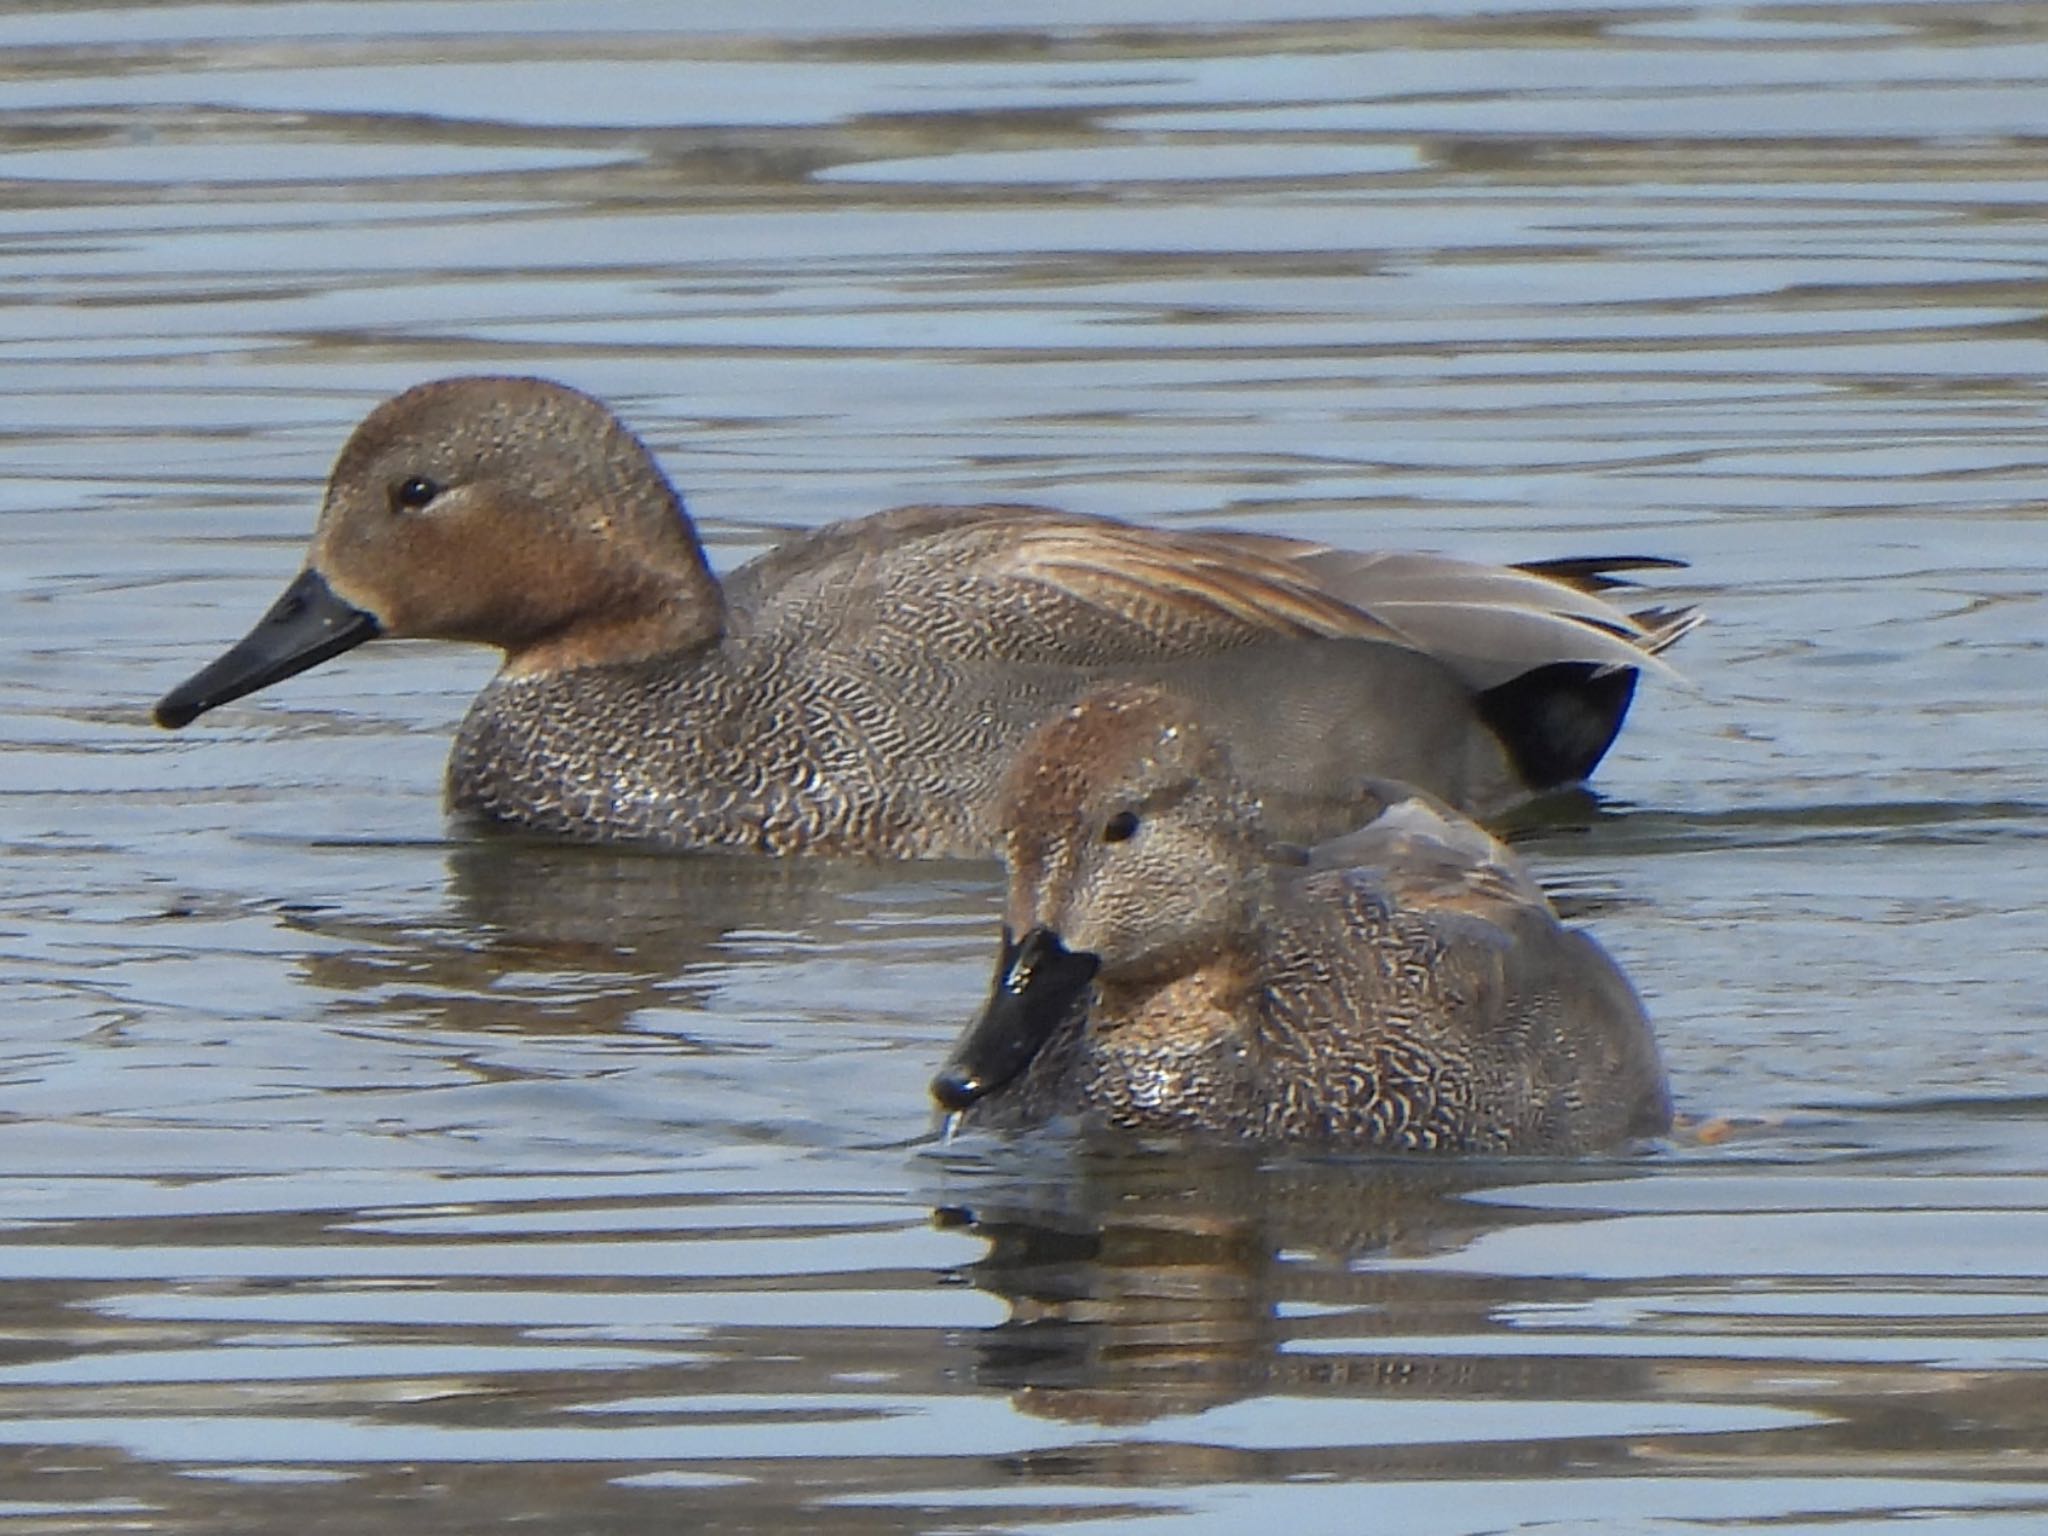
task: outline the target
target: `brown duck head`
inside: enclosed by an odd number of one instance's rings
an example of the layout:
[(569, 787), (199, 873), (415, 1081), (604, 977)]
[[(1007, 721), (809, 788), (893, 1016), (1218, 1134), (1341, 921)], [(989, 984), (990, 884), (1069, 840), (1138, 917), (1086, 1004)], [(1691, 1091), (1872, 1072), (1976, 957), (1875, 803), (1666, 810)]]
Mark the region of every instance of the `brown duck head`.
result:
[(963, 1110), (1017, 1078), (1064, 1023), (1085, 1008), (1091, 987), (1164, 982), (1215, 959), (1250, 922), (1268, 879), (1266, 843), (1256, 803), (1179, 700), (1155, 686), (1120, 686), (1097, 692), (1039, 728), (1023, 745), (1006, 778), (1002, 812), (1009, 879), (1003, 943), (990, 998), (933, 1082), (934, 1097), (947, 1110)]
[(532, 378), (464, 377), (424, 384), (382, 403), (357, 427), (334, 466), (305, 568), (242, 642), (158, 701), (154, 719), (169, 729), (379, 636), (472, 640), (499, 647), (515, 674), (629, 660), (710, 643), (723, 632), (723, 600), (679, 499), (644, 446), (597, 400), (557, 384)]

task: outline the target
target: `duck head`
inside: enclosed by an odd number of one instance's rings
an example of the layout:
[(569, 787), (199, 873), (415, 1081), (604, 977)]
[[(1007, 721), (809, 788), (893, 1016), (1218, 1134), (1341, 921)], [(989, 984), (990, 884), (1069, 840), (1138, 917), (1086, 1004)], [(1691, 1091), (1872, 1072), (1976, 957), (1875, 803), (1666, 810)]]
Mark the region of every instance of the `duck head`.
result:
[(1268, 865), (1258, 805), (1178, 699), (1155, 686), (1120, 686), (1097, 692), (1042, 726), (1025, 742), (1006, 777), (1002, 805), (1009, 878), (1003, 946), (989, 1000), (931, 1085), (935, 1099), (948, 1111), (963, 1110), (1017, 1078), (1065, 1023), (1084, 1009), (1091, 986), (1144, 985), (1170, 980), (1224, 953), (1259, 902)]
[(711, 643), (724, 632), (723, 600), (679, 499), (646, 449), (600, 401), (558, 384), (531, 378), (463, 377), (423, 384), (383, 403), (355, 430), (333, 468), (305, 568), (242, 642), (158, 701), (154, 718), (169, 729), (379, 636), (452, 639), (495, 645), (513, 673), (551, 671), (609, 661), (628, 661)]

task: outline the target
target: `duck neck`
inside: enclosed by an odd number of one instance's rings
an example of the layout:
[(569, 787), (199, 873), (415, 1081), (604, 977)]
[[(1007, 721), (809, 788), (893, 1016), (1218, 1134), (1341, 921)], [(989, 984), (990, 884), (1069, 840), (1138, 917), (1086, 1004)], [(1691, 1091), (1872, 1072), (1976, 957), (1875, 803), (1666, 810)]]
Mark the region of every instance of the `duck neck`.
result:
[(699, 553), (695, 561), (680, 570), (636, 572), (633, 580), (610, 583), (600, 600), (589, 604), (562, 626), (505, 649), (504, 674), (515, 677), (554, 674), (593, 666), (627, 664), (702, 651), (720, 642), (727, 630), (726, 606), (720, 586)]
[(1098, 996), (1090, 1012), (1082, 1058), (1088, 1105), (1112, 1123), (1143, 1131), (1205, 1130), (1237, 1135), (1256, 1123), (1261, 1049), (1249, 967), (1234, 958), (1219, 958), (1191, 969), (1164, 985), (1125, 988), (1098, 982)]
[(1206, 959), (1187, 965), (1168, 978), (1151, 977), (1140, 981), (1099, 976), (1096, 982), (1099, 1017), (1145, 1021), (1147, 1033), (1158, 1032), (1188, 1036), (1237, 1033), (1241, 1004), (1254, 985), (1253, 970), (1240, 954), (1211, 952)]

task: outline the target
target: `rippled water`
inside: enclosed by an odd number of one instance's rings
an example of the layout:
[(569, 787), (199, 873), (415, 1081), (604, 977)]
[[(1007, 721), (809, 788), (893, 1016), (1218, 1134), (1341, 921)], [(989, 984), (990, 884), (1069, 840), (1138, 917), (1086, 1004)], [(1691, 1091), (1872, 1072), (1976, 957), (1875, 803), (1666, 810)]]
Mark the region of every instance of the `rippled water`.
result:
[[(919, 3), (421, 3), (10, 7), (0, 18), (0, 689), (0, 1514), (34, 1530), (680, 1529), (1348, 1531), (2037, 1531), (2048, 1515), (2048, 1094), (2042, 448), (2048, 400), (2048, 6), (1354, 5), (1339, 19), (1286, 0), (1056, 0), (1013, 15)], [(1680, 657), (1695, 686), (1647, 688), (1590, 813), (1528, 848), (1651, 998), (1682, 1106), (1715, 1128), (1645, 1159), (1534, 1166), (1282, 1161), (930, 1138), (923, 1082), (986, 981), (995, 874), (981, 865), (758, 867), (469, 839), (442, 824), (437, 783), (449, 731), (490, 660), (447, 647), (378, 645), (167, 736), (145, 706), (244, 629), (295, 569), (327, 461), (373, 399), (426, 376), (477, 369), (544, 371), (612, 398), (663, 453), (726, 564), (791, 528), (911, 499), (1004, 498), (1505, 558), (1646, 551), (1693, 562), (1673, 591), (1713, 614)]]

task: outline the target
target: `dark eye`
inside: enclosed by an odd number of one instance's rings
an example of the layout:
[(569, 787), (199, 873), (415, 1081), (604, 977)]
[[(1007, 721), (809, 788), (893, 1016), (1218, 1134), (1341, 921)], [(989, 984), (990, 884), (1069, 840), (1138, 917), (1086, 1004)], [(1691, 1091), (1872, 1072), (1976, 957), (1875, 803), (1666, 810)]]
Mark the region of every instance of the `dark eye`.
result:
[(436, 482), (422, 477), (414, 476), (403, 481), (392, 491), (392, 500), (395, 508), (406, 511), (422, 510), (440, 495), (442, 489)]
[(1105, 843), (1118, 843), (1129, 840), (1137, 831), (1140, 825), (1139, 818), (1134, 812), (1126, 810), (1111, 816), (1104, 824), (1101, 835)]

